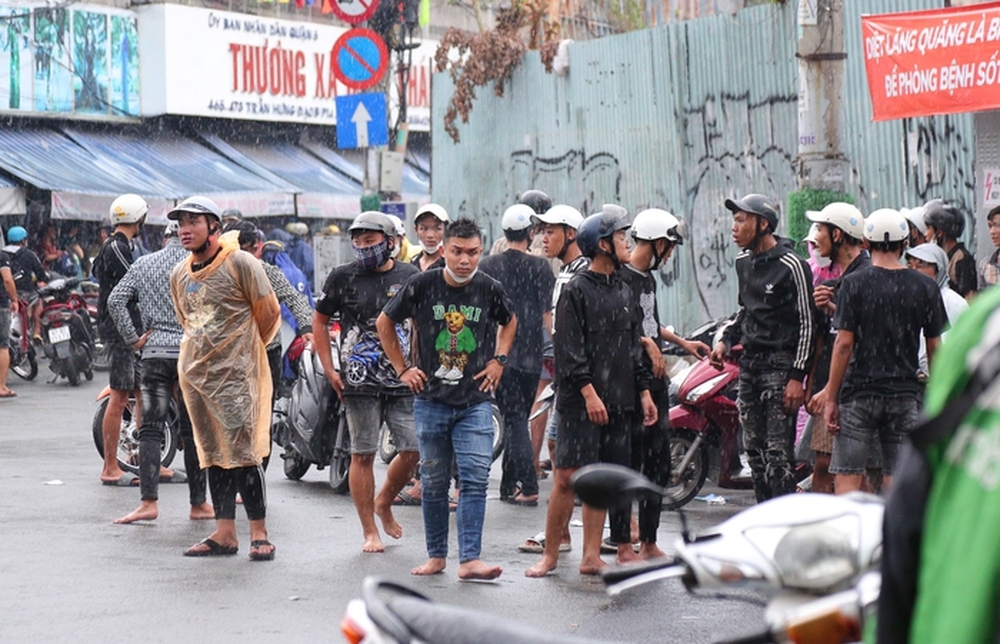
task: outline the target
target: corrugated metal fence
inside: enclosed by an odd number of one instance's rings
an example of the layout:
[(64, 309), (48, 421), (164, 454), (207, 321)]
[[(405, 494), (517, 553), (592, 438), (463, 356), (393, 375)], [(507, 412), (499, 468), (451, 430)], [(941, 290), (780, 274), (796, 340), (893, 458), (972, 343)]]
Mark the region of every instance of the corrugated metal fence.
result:
[[(456, 145), (443, 130), (443, 114), (452, 93), (450, 79), (444, 73), (434, 76), (432, 198), (454, 212), (476, 217), (492, 237), (498, 235), (500, 214), (525, 190), (536, 187), (588, 214), (607, 202), (621, 203), (634, 212), (648, 206), (664, 207), (689, 219), (694, 238), (672, 258), (661, 298), (665, 322), (687, 330), (710, 317), (728, 314), (737, 306), (730, 219), (722, 204), (726, 197), (753, 191), (783, 197), (797, 188), (793, 162), (797, 150), (796, 3), (764, 6), (571, 45), (568, 76), (547, 75), (536, 54), (529, 54), (504, 96), (496, 99), (490, 88), (480, 89), (468, 124), (460, 126), (461, 142)], [(920, 204), (932, 195), (972, 204), (972, 116), (954, 116), (872, 125), (860, 43), (860, 14), (932, 7), (933, 0), (854, 0), (845, 3), (848, 59), (845, 83), (845, 152), (852, 166), (850, 189), (863, 209)]]

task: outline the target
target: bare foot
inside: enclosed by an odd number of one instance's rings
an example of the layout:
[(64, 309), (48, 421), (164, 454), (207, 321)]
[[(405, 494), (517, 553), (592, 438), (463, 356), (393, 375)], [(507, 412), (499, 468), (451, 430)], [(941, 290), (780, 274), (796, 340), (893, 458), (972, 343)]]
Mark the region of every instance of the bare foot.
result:
[(657, 546), (656, 542), (642, 542), (640, 547), (639, 554), (640, 559), (645, 560), (650, 560), (664, 558), (668, 556)]
[(491, 566), (486, 564), (480, 560), (476, 559), (461, 563), (459, 567), (458, 577), (462, 580), (492, 580), (501, 576), (502, 572), (502, 568), (498, 566)]
[(157, 501), (142, 501), (138, 508), (127, 515), (114, 520), (113, 524), (129, 524), (138, 521), (156, 520), (158, 516)]
[(377, 531), (371, 535), (366, 535), (363, 547), (363, 552), (368, 553), (380, 553), (384, 552), (385, 548)]
[(100, 476), (101, 481), (104, 483), (112, 484), (120, 480), (126, 473), (118, 467), (116, 470), (103, 470)]
[(582, 561), (578, 572), (582, 575), (598, 575), (610, 567), (608, 564), (598, 557), (596, 561), (588, 560)]
[(550, 572), (556, 569), (558, 562), (558, 558), (551, 558), (546, 555), (543, 555), (542, 559), (537, 563), (525, 571), (525, 576), (531, 578), (538, 578), (546, 576)]
[(380, 505), (377, 501), (374, 507), (374, 511), (381, 521), (386, 534), (395, 539), (401, 538), (403, 534), (403, 530), (399, 523), (395, 520), (394, 516), (391, 510), (391, 505)]
[(631, 544), (619, 544), (615, 563), (619, 565), (635, 563), (641, 561), (640, 557), (634, 551)]
[(216, 518), (213, 506), (206, 502), (196, 505), (192, 505), (190, 510), (189, 517), (190, 520), (207, 520)]
[(168, 468), (161, 465), (159, 476), (162, 479), (169, 479), (173, 477), (174, 471)]
[(411, 574), (421, 576), (438, 574), (444, 571), (446, 564), (446, 560), (443, 558), (430, 558), (427, 562), (411, 570)]

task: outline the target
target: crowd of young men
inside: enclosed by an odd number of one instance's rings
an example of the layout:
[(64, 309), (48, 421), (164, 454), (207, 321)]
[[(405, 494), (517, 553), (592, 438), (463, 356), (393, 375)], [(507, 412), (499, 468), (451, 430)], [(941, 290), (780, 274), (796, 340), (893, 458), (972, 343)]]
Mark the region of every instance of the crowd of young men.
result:
[[(364, 552), (385, 551), (376, 516), (390, 538), (404, 535), (391, 509), (419, 468), (419, 482), (407, 496), (422, 507), (428, 560), (412, 574), (436, 574), (446, 569), (450, 504), (456, 505), (460, 579), (495, 579), (502, 570), (481, 560), (488, 474), (492, 461), (494, 396), (506, 421), (501, 501), (528, 508), (539, 505), (538, 469), (527, 417), (541, 376), (545, 337), (553, 339), (556, 395), (547, 433), (554, 480), (544, 530), (520, 547), (542, 557), (525, 575), (546, 576), (570, 546), (568, 527), (574, 504), (570, 475), (584, 465), (603, 461), (633, 467), (663, 485), (670, 477), (669, 416), (664, 340), (719, 365), (739, 346), (739, 406), (756, 498), (760, 501), (795, 491), (793, 446), (798, 409), (806, 404), (814, 417), (817, 487), (844, 492), (870, 485), (887, 489), (900, 444), (915, 424), (922, 394), (921, 350), (930, 364), (947, 324), (961, 312), (948, 285), (969, 297), (968, 253), (957, 240), (952, 207), (933, 202), (924, 209), (920, 234), (939, 240), (906, 250), (916, 219), (886, 208), (864, 217), (856, 207), (838, 202), (810, 214), (817, 253), (835, 266), (840, 277), (815, 286), (809, 266), (777, 232), (779, 209), (773, 200), (757, 193), (726, 201), (738, 255), (739, 314), (715, 348), (685, 340), (661, 325), (653, 272), (665, 265), (688, 235), (685, 221), (662, 209), (647, 209), (633, 216), (614, 203), (585, 218), (576, 209), (531, 190), (501, 218), (508, 250), (483, 259), (483, 235), (476, 221), (451, 218), (439, 204), (423, 206), (415, 220), (421, 251), (411, 262), (399, 261), (400, 226), (381, 212), (364, 212), (349, 227), (354, 259), (329, 273), (311, 321), (298, 314), (302, 333), (312, 332), (325, 375), (345, 407), (351, 438), (350, 490), (361, 522)], [(118, 522), (149, 520), (157, 517), (158, 433), (175, 378), (179, 381), (199, 462), (187, 459), (192, 518), (216, 518), (216, 532), (186, 552), (191, 557), (235, 554), (235, 499), (238, 491), (251, 521), (251, 559), (273, 559), (275, 548), (267, 539), (263, 469), (270, 452), (271, 379), (266, 348), (279, 323), (275, 281), (259, 264), (260, 231), (237, 222), (229, 240), (220, 239), (222, 216), (212, 201), (194, 196), (169, 213), (180, 240), (135, 264), (125, 257), (102, 299), (124, 357), (142, 358), (143, 378), (118, 385), (124, 395), (141, 383), (143, 405), (141, 506)], [(611, 542), (618, 564), (664, 556), (657, 544), (660, 504), (643, 502), (634, 528), (630, 508), (610, 512)], [(604, 512), (584, 506), (581, 574), (597, 574), (608, 565), (601, 557)], [(387, 424), (398, 451), (381, 490), (375, 490), (373, 466), (381, 424)], [(330, 343), (330, 322), (340, 317), (340, 369), (335, 367)], [(563, 263), (555, 277), (547, 261), (528, 252), (537, 234), (546, 257)], [(129, 203), (124, 225), (141, 226), (145, 204)], [(167, 293), (173, 298), (174, 320), (154, 303)], [(209, 512), (205, 498), (201, 467), (206, 469), (214, 507)], [(980, 264), (980, 280), (997, 264), (993, 257)], [(227, 373), (225, 392), (210, 384)], [(458, 502), (448, 495), (454, 477)]]

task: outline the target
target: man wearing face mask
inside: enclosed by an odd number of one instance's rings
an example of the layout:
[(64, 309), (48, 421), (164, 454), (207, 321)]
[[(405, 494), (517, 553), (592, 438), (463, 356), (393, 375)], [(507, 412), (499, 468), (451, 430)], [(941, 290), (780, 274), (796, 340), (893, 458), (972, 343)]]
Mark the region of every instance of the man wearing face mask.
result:
[[(384, 547), (374, 516), (379, 516), (386, 534), (396, 539), (402, 537), (402, 527), (396, 522), (391, 509), (392, 502), (410, 478), (419, 458), (413, 414), (413, 393), (400, 379), (382, 348), (375, 322), (382, 308), (399, 292), (410, 277), (419, 272), (416, 267), (392, 259), (396, 248), (395, 226), (386, 214), (370, 211), (359, 215), (349, 228), (356, 261), (333, 269), (327, 278), (313, 318), (316, 351), (328, 379), (345, 406), (351, 439), (350, 491), (361, 522), (364, 538), (363, 551), (370, 553), (384, 552)], [(379, 430), (383, 422), (388, 426), (398, 453), (389, 466), (385, 483), (376, 496), (372, 466), (378, 446)], [(330, 319), (339, 313), (342, 331), (340, 373), (334, 368), (329, 335)], [(411, 324), (406, 321), (392, 328), (405, 360), (409, 360)]]
[[(384, 350), (400, 380), (416, 395), (413, 407), (421, 453), (421, 479), (424, 485), (422, 506), (428, 561), (410, 571), (415, 575), (433, 575), (445, 570), (448, 551), (449, 512), (448, 491), (453, 459), (457, 466), (460, 491), (456, 514), (460, 563), (458, 578), (486, 580), (498, 578), (503, 570), (480, 560), (489, 471), (492, 463), (493, 427), (491, 396), (500, 380), (516, 333), (517, 321), (513, 307), (500, 282), (477, 270), (482, 249), (482, 234), (476, 222), (463, 218), (449, 224), (445, 234), (445, 269), (431, 270), (411, 277), (396, 296), (390, 299), (375, 322)], [(407, 357), (395, 328), (412, 319), (417, 339), (417, 356)]]
[[(806, 215), (817, 229), (815, 240), (818, 257), (830, 261), (830, 267), (837, 270), (840, 277), (822, 282), (814, 288), (813, 299), (818, 311), (820, 347), (810, 389), (815, 392), (821, 392), (827, 383), (837, 329), (831, 325), (836, 309), (836, 296), (843, 278), (850, 274), (869, 269), (871, 265), (870, 256), (863, 246), (864, 218), (861, 212), (850, 203), (836, 202), (827, 205), (820, 211), (807, 211)], [(812, 436), (809, 447), (815, 452), (812, 491), (822, 493), (833, 493), (833, 478), (828, 469), (833, 449), (833, 436), (827, 429), (822, 416), (825, 400), (817, 394), (809, 402), (808, 409), (812, 415)]]
[(447, 212), (441, 205), (430, 203), (419, 208), (414, 219), (414, 227), (420, 243), (420, 252), (415, 255), (411, 261), (421, 272), (434, 268), (445, 268), (443, 253), (443, 241), (445, 229), (450, 220)]

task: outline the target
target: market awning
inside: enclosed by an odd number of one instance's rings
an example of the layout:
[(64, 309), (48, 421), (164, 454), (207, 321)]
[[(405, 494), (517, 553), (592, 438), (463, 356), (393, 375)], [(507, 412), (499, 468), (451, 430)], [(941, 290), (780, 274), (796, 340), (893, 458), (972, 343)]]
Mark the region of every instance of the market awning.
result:
[(146, 133), (136, 136), (121, 136), (113, 133), (84, 131), (72, 128), (63, 128), (67, 135), (101, 161), (145, 188), (141, 191), (135, 188), (131, 190), (140, 194), (176, 200), (197, 194), (209, 196), (222, 208), (237, 208), (247, 216), (289, 215), (294, 212), (293, 187), (283, 182), (272, 181), (236, 164), (193, 140), (171, 133)]
[(235, 162), (244, 167), (259, 166), (297, 188), (296, 201), (298, 217), (312, 218), (351, 218), (358, 214), (360, 206), (361, 184), (312, 155), (302, 148), (282, 140), (273, 139), (257, 141), (250, 143), (221, 139), (222, 145), (216, 145), (221, 140), (215, 135), (201, 133), (202, 137)]

